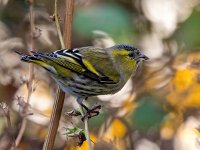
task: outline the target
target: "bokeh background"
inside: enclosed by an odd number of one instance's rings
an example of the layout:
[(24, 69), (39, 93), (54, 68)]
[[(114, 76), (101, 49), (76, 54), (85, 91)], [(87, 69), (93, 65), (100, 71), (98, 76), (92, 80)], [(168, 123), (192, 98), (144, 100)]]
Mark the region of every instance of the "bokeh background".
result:
[[(72, 47), (92, 46), (108, 47), (116, 43), (127, 43), (139, 48), (151, 59), (138, 68), (136, 76), (129, 80), (125, 87), (117, 94), (89, 98), (87, 104), (91, 106), (100, 103), (103, 107), (100, 115), (89, 120), (89, 124), (92, 140), (96, 150), (104, 149), (106, 150), (200, 150), (200, 39), (200, 0), (75, 0), (73, 27)], [(29, 6), (27, 0), (0, 0), (0, 100), (1, 104), (0, 119), (0, 150), (10, 149), (11, 143), (10, 133), (16, 137), (19, 133), (23, 119), (27, 118), (27, 122), (24, 134), (20, 143), (17, 149), (24, 150), (41, 150), (47, 130), (49, 120), (56, 91), (57, 85), (42, 68), (34, 65), (34, 72), (33, 89), (28, 108), (28, 112), (24, 113), (27, 97), (27, 83), (29, 75), (29, 65), (20, 61), (18, 56), (14, 51), (16, 50), (27, 53), (30, 48), (30, 37)], [(44, 0), (34, 0), (35, 26), (35, 51), (48, 52), (60, 49), (60, 45), (55, 25), (51, 18), (54, 11), (54, 1)], [(67, 137), (66, 132), (67, 128), (71, 128), (76, 127), (83, 128), (83, 124), (79, 117), (70, 117), (66, 115), (66, 112), (78, 107), (74, 98), (66, 94), (65, 102), (54, 149), (57, 150), (87, 150), (87, 145), (85, 142), (79, 147), (75, 145), (81, 140), (76, 137)], [(64, 17), (65, 13), (65, 4), (64, 0), (59, 0), (59, 11), (61, 26), (63, 28)], [(12, 127), (7, 126), (5, 111), (4, 106), (2, 102), (6, 102), (10, 111), (11, 123)]]

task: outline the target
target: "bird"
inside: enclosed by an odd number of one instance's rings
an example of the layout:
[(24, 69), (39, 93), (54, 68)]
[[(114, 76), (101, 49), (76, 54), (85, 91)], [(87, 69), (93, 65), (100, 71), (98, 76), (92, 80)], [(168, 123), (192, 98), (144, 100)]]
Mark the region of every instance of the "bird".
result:
[(26, 54), (16, 51), (20, 56), (22, 61), (36, 64), (42, 67), (47, 70), (52, 78), (53, 78), (63, 91), (72, 95), (77, 98), (77, 102), (84, 108), (86, 109), (88, 118), (99, 114), (98, 110), (102, 107), (99, 105), (91, 109), (90, 109), (82, 102), (89, 97), (101, 95), (112, 94), (116, 93), (121, 90), (131, 76), (134, 76), (141, 61), (150, 59), (142, 53), (141, 50), (130, 45), (126, 44), (117, 44), (107, 48), (102, 48), (90, 46), (86, 47), (75, 48), (65, 49), (58, 50), (54, 52), (46, 53), (31, 51), (32, 55)]

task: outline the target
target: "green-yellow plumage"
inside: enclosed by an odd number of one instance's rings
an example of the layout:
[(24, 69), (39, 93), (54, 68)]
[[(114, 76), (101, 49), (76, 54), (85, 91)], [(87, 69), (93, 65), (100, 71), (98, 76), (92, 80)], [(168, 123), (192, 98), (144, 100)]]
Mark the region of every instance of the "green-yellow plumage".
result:
[(59, 50), (52, 53), (45, 53), (33, 52), (33, 56), (29, 55), (21, 54), (21, 60), (24, 61), (37, 64), (41, 66), (46, 69), (60, 86), (62, 90), (82, 99), (92, 96), (110, 94), (116, 93), (124, 86), (127, 81), (136, 70), (138, 65), (138, 61), (148, 59), (146, 56), (142, 54), (140, 50), (128, 45), (121, 44), (108, 48), (85, 47), (81, 48), (69, 49)]

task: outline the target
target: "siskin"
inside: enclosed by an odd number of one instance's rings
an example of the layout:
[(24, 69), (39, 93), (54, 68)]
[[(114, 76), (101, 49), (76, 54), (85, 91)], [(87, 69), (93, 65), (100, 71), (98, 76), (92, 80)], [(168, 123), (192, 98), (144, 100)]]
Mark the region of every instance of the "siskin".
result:
[(26, 62), (33, 63), (41, 66), (49, 72), (52, 78), (56, 81), (63, 91), (77, 97), (77, 102), (85, 108), (90, 117), (91, 114), (95, 112), (96, 115), (100, 112), (94, 111), (96, 108), (100, 109), (99, 106), (94, 109), (89, 109), (81, 102), (91, 96), (104, 95), (109, 94), (113, 94), (119, 91), (126, 83), (131, 76), (135, 74), (137, 68), (140, 61), (149, 59), (140, 50), (129, 45), (122, 44), (118, 44), (108, 48), (85, 47), (59, 50), (51, 53), (47, 53), (33, 52), (32, 51), (33, 55), (28, 55), (17, 52), (21, 56), (21, 60)]

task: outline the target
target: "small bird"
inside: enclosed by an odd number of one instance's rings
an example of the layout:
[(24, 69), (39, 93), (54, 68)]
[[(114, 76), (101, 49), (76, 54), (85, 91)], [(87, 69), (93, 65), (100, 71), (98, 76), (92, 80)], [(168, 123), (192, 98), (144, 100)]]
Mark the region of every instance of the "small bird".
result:
[(77, 97), (77, 101), (81, 106), (85, 108), (87, 112), (87, 116), (91, 117), (94, 112), (96, 116), (99, 112), (95, 110), (101, 108), (101, 106), (98, 106), (92, 109), (90, 109), (83, 104), (83, 100), (88, 98), (88, 97), (100, 95), (113, 94), (119, 91), (126, 83), (131, 76), (135, 74), (140, 61), (149, 59), (140, 50), (132, 46), (124, 44), (118, 44), (108, 48), (86, 47), (66, 49), (58, 50), (54, 52), (50, 53), (43, 53), (31, 51), (33, 55), (28, 55), (17, 52), (21, 57), (21, 60), (25, 62), (33, 63), (41, 66), (49, 72), (51, 76), (57, 83), (63, 91)]

